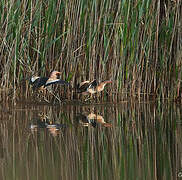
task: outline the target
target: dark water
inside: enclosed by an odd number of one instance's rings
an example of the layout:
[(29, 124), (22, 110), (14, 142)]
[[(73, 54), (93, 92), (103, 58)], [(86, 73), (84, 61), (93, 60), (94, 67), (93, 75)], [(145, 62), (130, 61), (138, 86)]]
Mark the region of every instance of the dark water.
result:
[(84, 105), (64, 105), (58, 106), (18, 104), (14, 107), (9, 104), (1, 104), (0, 109), (0, 179), (16, 179), (20, 180), (31, 179), (41, 179), (45, 180), (62, 179), (134, 179), (175, 179), (182, 175), (182, 106), (173, 104), (161, 104), (145, 103), (141, 104), (121, 103), (122, 104)]

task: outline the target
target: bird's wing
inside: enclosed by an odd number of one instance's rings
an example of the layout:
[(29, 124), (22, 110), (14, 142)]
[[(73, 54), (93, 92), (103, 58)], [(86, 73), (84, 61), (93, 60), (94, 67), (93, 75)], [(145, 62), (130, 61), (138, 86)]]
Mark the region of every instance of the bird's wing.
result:
[(33, 85), (36, 80), (40, 78), (39, 76), (32, 76), (29, 80), (30, 84)]
[(39, 88), (45, 85), (48, 79), (47, 77), (43, 77), (36, 79), (33, 83), (33, 89)]
[(65, 81), (60, 79), (55, 79), (57, 80), (48, 80), (44, 86), (46, 87), (53, 84), (67, 85), (69, 85), (69, 83)]
[(94, 80), (89, 83), (89, 87), (87, 88), (95, 88), (98, 84), (95, 78)]
[(80, 87), (86, 84), (90, 83), (90, 81), (83, 81), (85, 82), (81, 82), (79, 85)]
[(86, 92), (88, 87), (89, 87), (89, 81), (85, 81), (81, 83), (77, 86), (77, 92), (79, 93)]

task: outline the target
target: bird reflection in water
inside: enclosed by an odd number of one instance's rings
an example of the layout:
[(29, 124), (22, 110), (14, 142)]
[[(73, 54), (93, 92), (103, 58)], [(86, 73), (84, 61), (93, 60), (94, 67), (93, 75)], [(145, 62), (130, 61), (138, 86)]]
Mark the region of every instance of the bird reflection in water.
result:
[(89, 126), (89, 125), (93, 127), (96, 127), (99, 123), (101, 126), (108, 127), (112, 127), (112, 124), (110, 123), (105, 122), (104, 118), (103, 117), (103, 116), (96, 114), (91, 112), (91, 113), (88, 114), (88, 112), (86, 116), (86, 114), (77, 114), (76, 118), (77, 122), (83, 126)]
[(41, 112), (42, 113), (39, 113), (37, 118), (34, 118), (32, 124), (31, 122), (30, 128), (32, 132), (36, 132), (40, 130), (40, 129), (44, 129), (48, 131), (51, 135), (56, 136), (62, 131), (60, 130), (66, 127), (66, 126), (67, 125), (63, 124), (56, 123), (50, 120), (52, 118), (50, 118), (45, 114)]

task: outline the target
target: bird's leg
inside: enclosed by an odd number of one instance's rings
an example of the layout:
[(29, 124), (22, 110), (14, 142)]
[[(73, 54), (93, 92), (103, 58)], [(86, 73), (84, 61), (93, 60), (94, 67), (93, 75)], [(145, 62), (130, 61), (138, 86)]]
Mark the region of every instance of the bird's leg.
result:
[(37, 89), (36, 95), (39, 101), (42, 102), (40, 101), (45, 101), (49, 103), (50, 103), (48, 99), (46, 97), (46, 89), (39, 89), (38, 91)]
[(89, 99), (92, 99), (92, 93), (89, 98), (88, 96), (87, 100), (86, 98), (85, 101), (91, 100)]
[(84, 101), (88, 101), (90, 98), (91, 97), (87, 97)]
[(46, 97), (46, 89), (42, 89), (43, 99), (45, 101), (48, 103), (50, 103), (50, 102)]
[(92, 95), (94, 96), (93, 99), (96, 100), (97, 98), (96, 94)]

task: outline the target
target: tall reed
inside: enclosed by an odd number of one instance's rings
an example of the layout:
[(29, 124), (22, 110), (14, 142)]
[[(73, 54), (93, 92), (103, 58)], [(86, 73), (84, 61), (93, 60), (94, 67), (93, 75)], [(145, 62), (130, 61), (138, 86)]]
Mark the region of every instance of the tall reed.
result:
[[(55, 69), (61, 71), (61, 78), (67, 80), (71, 80), (73, 87), (79, 82), (87, 79), (91, 80), (95, 78), (99, 80), (111, 79), (113, 82), (109, 89), (110, 100), (121, 100), (130, 96), (135, 97), (140, 100), (142, 98), (149, 99), (150, 97), (167, 98), (176, 97), (180, 93), (181, 65), (182, 56), (181, 49), (181, 23), (182, 5), (180, 0), (172, 1), (143, 0), (127, 1), (114, 1), (109, 0), (99, 1), (85, 1), (81, 0), (67, 1), (56, 0), (42, 1), (23, 1), (2, 0), (0, 8), (0, 66), (1, 88), (13, 90), (14, 97), (24, 96), (29, 97), (29, 88), (28, 84), (25, 80), (33, 74), (48, 75), (51, 70)], [(70, 99), (74, 95), (67, 90), (67, 95), (70, 94)], [(61, 95), (65, 92), (60, 91)]]

